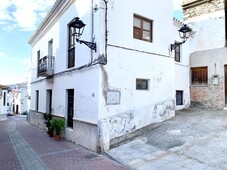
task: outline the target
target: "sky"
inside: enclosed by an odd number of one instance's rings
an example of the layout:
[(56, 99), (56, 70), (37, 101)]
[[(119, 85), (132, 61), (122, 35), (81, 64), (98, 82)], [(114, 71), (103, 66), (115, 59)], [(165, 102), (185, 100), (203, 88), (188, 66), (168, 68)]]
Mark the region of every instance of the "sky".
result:
[[(55, 1), (56, 0), (0, 0), (0, 84), (5, 85), (20, 83), (26, 81), (26, 77), (30, 76), (28, 72), (30, 68), (29, 65), (31, 58), (31, 48), (28, 42), (29, 38), (31, 37), (37, 27), (41, 22), (51, 8)], [(182, 18), (181, 1), (183, 0), (173, 0), (173, 15), (180, 20)]]

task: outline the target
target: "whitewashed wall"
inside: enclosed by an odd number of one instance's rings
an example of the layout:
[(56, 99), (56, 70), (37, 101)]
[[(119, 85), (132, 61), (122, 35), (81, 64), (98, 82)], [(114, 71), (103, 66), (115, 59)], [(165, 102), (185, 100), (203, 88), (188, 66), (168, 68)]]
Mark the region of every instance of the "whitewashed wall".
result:
[[(190, 43), (191, 37), (189, 37), (189, 39), (183, 44), (181, 46), (180, 62), (175, 61), (175, 81), (174, 83), (175, 87), (175, 91), (178, 90), (184, 91), (183, 92), (183, 105), (176, 105), (176, 110), (178, 110), (189, 107), (190, 105), (190, 68), (189, 64), (190, 48)], [(173, 32), (174, 38), (173, 40), (178, 42), (182, 42), (182, 40), (180, 39), (178, 30), (183, 26), (183, 24), (175, 20), (174, 21), (173, 23), (174, 27)], [(174, 54), (174, 49), (172, 52), (172, 56), (175, 57)]]
[[(39, 99), (40, 112), (46, 112), (46, 89), (52, 89), (53, 110), (53, 114), (63, 117), (66, 117), (67, 108), (66, 107), (66, 89), (74, 89), (75, 96), (74, 97), (74, 118), (76, 119), (93, 122), (97, 123), (98, 117), (98, 103), (97, 105), (98, 97), (98, 72), (97, 67), (90, 68), (82, 70), (69, 72), (55, 76), (53, 79), (37, 82), (35, 81), (44, 79), (42, 77), (36, 78), (37, 66), (37, 51), (40, 50), (41, 54), (41, 58), (48, 54), (48, 41), (53, 39), (53, 55), (55, 59), (54, 73), (56, 74), (60, 73), (64, 71), (69, 71), (73, 69), (67, 69), (68, 34), (68, 30), (67, 25), (74, 17), (80, 17), (84, 21), (86, 25), (82, 39), (90, 41), (91, 36), (90, 29), (90, 11), (86, 11), (90, 9), (91, 1), (85, 1), (90, 3), (84, 3), (84, 1), (78, 1), (73, 4), (65, 11), (64, 15), (58, 16), (58, 18), (52, 18), (55, 19), (59, 19), (53, 24), (51, 26), (47, 31), (43, 31), (43, 35), (39, 37), (37, 42), (33, 43), (33, 47), (32, 51), (33, 55), (32, 61), (33, 69), (32, 79), (32, 83), (31, 87), (32, 91), (31, 110), (35, 110), (35, 91), (39, 89)], [(90, 54), (90, 50), (86, 46), (82, 44), (76, 43), (76, 50), (75, 67), (79, 67), (90, 62), (91, 57)], [(85, 9), (82, 11), (77, 9)]]
[[(174, 116), (174, 108), (175, 92), (173, 80), (174, 80), (174, 61), (169, 52), (169, 46), (172, 41), (172, 6), (171, 2), (167, 3), (163, 0), (158, 2), (154, 1), (146, 0), (139, 4), (138, 1), (112, 1), (108, 3), (108, 51), (107, 55), (108, 63), (100, 71), (100, 87), (99, 114), (101, 134), (104, 149), (108, 149), (108, 147), (110, 140), (143, 127), (152, 123), (159, 122)], [(133, 13), (153, 20), (153, 41), (152, 43), (135, 39), (133, 37)], [(119, 91), (120, 93), (120, 104), (112, 105), (106, 105), (106, 92), (110, 90)], [(149, 90), (136, 90), (136, 78), (149, 79)], [(101, 27), (104, 27), (104, 22), (102, 22)], [(149, 6), (151, 8), (145, 8), (145, 6)], [(163, 15), (163, 11), (165, 11), (165, 15)]]

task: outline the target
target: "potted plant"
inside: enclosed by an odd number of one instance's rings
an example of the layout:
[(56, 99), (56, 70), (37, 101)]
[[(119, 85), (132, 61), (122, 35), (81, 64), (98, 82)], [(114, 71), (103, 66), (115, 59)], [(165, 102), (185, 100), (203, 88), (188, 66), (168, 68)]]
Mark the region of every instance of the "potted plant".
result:
[(44, 113), (43, 118), (44, 118), (44, 122), (46, 125), (47, 131), (47, 135), (48, 133), (49, 137), (53, 137), (53, 128), (51, 127), (51, 123), (50, 122), (52, 118), (52, 117), (51, 113)]
[(64, 119), (60, 119), (54, 118), (56, 119), (52, 119), (51, 122), (50, 120), (51, 126), (53, 129), (55, 133), (55, 140), (57, 140), (57, 141), (61, 139), (61, 134), (63, 133), (65, 126), (65, 121)]

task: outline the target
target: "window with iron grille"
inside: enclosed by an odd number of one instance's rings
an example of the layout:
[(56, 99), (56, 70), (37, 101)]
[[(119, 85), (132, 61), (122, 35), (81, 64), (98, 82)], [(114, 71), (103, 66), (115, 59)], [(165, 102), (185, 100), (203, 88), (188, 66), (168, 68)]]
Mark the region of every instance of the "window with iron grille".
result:
[(181, 50), (181, 45), (180, 44), (176, 42), (175, 47), (175, 61), (180, 62)]
[(133, 37), (136, 39), (138, 39), (146, 41), (152, 42), (152, 33), (153, 21), (149, 19), (139, 16), (134, 14), (133, 25)]
[(177, 90), (176, 93), (176, 105), (183, 105), (183, 91)]
[(73, 34), (69, 26), (68, 27), (68, 68), (71, 68), (75, 66), (75, 39)]
[(136, 79), (136, 89), (139, 90), (148, 90), (149, 86), (149, 80), (145, 79)]
[(208, 79), (208, 68), (206, 67), (197, 67), (195, 68), (191, 68), (191, 81), (193, 85), (207, 85)]

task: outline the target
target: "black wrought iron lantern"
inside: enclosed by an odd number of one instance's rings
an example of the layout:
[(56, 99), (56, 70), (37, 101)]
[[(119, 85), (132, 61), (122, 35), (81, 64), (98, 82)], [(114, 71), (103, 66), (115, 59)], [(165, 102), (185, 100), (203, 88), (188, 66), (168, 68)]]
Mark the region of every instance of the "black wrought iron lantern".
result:
[(192, 31), (191, 27), (190, 29), (185, 23), (178, 31), (179, 33), (179, 35), (182, 40), (182, 42), (176, 42), (173, 44), (171, 44), (171, 51), (174, 50), (175, 50), (176, 46), (176, 45), (180, 45), (186, 42), (190, 35)]
[(76, 35), (77, 39), (78, 38), (82, 35), (86, 24), (83, 23), (79, 18), (80, 17), (75, 17), (69, 24), (70, 29), (73, 35)]
[(76, 41), (81, 44), (83, 43), (84, 44), (96, 52), (96, 43), (92, 42), (84, 41), (85, 40), (80, 40), (80, 36), (83, 34), (85, 26), (87, 25), (85, 24), (84, 24), (82, 20), (79, 19), (79, 17), (75, 17), (68, 25), (70, 28), (70, 30), (73, 36), (74, 35), (76, 37)]
[(191, 31), (191, 27), (190, 29), (185, 23), (184, 26), (183, 26), (178, 30), (180, 37), (183, 41), (184, 42), (188, 39), (192, 30)]

